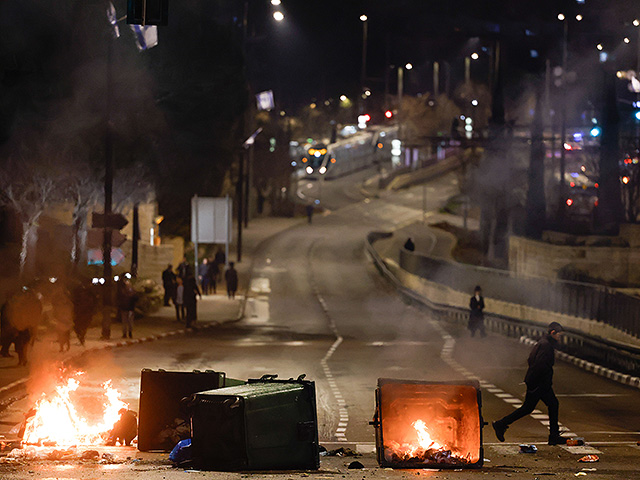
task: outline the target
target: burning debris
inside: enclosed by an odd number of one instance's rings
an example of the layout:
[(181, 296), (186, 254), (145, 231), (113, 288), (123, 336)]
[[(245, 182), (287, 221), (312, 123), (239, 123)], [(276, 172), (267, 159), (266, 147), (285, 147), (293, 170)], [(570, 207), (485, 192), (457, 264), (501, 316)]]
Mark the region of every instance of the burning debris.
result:
[[(43, 394), (26, 416), (22, 431), (22, 440), (24, 445), (50, 446), (82, 446), (105, 445), (108, 441), (114, 444), (118, 439), (128, 446), (135, 435), (131, 436), (132, 422), (130, 418), (123, 420), (122, 412), (129, 412), (127, 404), (120, 399), (120, 393), (112, 386), (110, 381), (104, 382), (98, 392), (83, 395), (80, 379), (84, 372), (77, 372), (57, 385), (51, 394)], [(123, 426), (123, 421), (126, 425), (126, 435), (121, 431)]]
[(423, 468), (427, 467), (446, 468), (477, 468), (482, 466), (482, 421), (480, 411), (480, 392), (476, 382), (445, 382), (441, 383), (405, 380), (379, 379), (376, 394), (376, 411), (372, 424), (376, 429), (376, 448), (378, 460), (381, 466), (397, 468)]
[(456, 453), (432, 439), (427, 427), (424, 421), (419, 419), (413, 422), (412, 425), (416, 430), (417, 442), (400, 444), (395, 441), (389, 441), (385, 449), (385, 457), (389, 462), (400, 463), (420, 464), (421, 463), (430, 464), (434, 463), (452, 465), (463, 465), (471, 463), (470, 458), (470, 452), (465, 456)]

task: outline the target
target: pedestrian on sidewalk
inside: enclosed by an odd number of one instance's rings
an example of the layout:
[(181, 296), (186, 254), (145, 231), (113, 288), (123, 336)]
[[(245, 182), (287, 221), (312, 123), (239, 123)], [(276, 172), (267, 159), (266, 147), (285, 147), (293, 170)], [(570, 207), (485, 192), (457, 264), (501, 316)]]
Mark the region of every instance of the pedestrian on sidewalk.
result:
[(203, 294), (208, 296), (209, 290), (209, 282), (210, 284), (209, 276), (209, 272), (211, 265), (206, 257), (202, 261), (201, 265), (198, 266), (198, 278), (201, 288)]
[(214, 259), (215, 271), (216, 281), (222, 281), (222, 272), (224, 267), (226, 263), (226, 256), (224, 252), (218, 247), (215, 254)]
[(133, 288), (129, 278), (124, 278), (118, 282), (117, 297), (118, 308), (120, 308), (122, 325), (122, 338), (132, 338), (132, 333), (134, 317), (134, 312), (135, 306), (138, 296)]
[(528, 358), (528, 369), (525, 375), (526, 393), (524, 402), (517, 410), (499, 420), (491, 422), (497, 438), (501, 442), (505, 441), (504, 435), (510, 424), (532, 413), (540, 399), (547, 405), (549, 420), (549, 430), (548, 445), (563, 445), (568, 440), (560, 435), (558, 418), (559, 414), (559, 403), (552, 388), (553, 370), (555, 359), (555, 350), (557, 346), (559, 337), (563, 331), (563, 327), (557, 322), (551, 322), (548, 327), (547, 332), (534, 346)]
[(197, 319), (197, 297), (202, 298), (202, 294), (193, 275), (189, 275), (185, 280), (184, 285), (184, 305), (186, 309), (186, 327), (191, 328)]
[(189, 272), (191, 269), (186, 256), (183, 256), (183, 258), (182, 262), (178, 265), (177, 272), (178, 277), (180, 277), (184, 280), (187, 276)]
[(74, 309), (74, 323), (73, 327), (80, 344), (84, 347), (85, 341), (86, 333), (91, 323), (92, 319), (97, 307), (97, 301), (95, 295), (89, 287), (84, 279), (81, 279), (72, 290), (72, 298)]
[(470, 307), (468, 326), (472, 337), (474, 337), (476, 331), (479, 331), (482, 338), (486, 337), (483, 310), (485, 307), (484, 299), (482, 295), (482, 290), (480, 286), (476, 286), (474, 290), (474, 294), (470, 299), (469, 307)]
[(175, 304), (177, 322), (181, 322), (184, 321), (186, 316), (185, 314), (184, 299), (184, 282), (182, 277), (178, 276), (176, 280), (177, 280), (175, 294), (173, 298), (174, 306)]
[(228, 296), (228, 298), (233, 299), (235, 298), (235, 294), (237, 290), (238, 286), (238, 275), (237, 271), (234, 267), (234, 262), (229, 262), (229, 267), (225, 273), (225, 278)]
[(209, 267), (207, 274), (209, 292), (213, 291), (213, 295), (217, 293), (217, 286), (218, 266), (216, 265), (215, 260), (212, 262), (210, 262)]
[(164, 290), (164, 306), (169, 306), (169, 300), (174, 297), (174, 293), (176, 286), (176, 276), (172, 269), (172, 265), (168, 263), (168, 267), (162, 273), (162, 278)]
[(306, 207), (306, 212), (308, 219), (308, 223), (311, 224), (314, 210), (314, 208), (313, 204), (307, 204)]

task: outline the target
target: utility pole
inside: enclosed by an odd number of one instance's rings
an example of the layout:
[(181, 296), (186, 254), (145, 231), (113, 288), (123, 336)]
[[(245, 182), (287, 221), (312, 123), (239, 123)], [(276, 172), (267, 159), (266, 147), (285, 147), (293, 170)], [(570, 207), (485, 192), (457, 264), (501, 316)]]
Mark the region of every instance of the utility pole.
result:
[(104, 209), (105, 221), (103, 235), (103, 307), (101, 339), (106, 340), (110, 339), (111, 329), (112, 281), (111, 252), (111, 244), (112, 230), (106, 220), (111, 216), (112, 210), (113, 178), (113, 137), (111, 111), (113, 80), (113, 53), (115, 32), (110, 31), (108, 36), (107, 45), (106, 83), (105, 142), (105, 168), (104, 191)]

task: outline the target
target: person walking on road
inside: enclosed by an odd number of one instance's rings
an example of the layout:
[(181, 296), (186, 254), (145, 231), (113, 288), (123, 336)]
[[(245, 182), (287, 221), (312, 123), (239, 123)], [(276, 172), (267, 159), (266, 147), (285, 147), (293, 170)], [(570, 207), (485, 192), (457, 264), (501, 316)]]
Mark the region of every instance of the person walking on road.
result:
[(560, 436), (558, 419), (559, 413), (559, 403), (552, 388), (553, 368), (555, 357), (555, 350), (559, 337), (563, 331), (563, 327), (557, 322), (551, 322), (548, 327), (547, 332), (534, 346), (528, 358), (528, 369), (525, 376), (525, 383), (527, 388), (524, 403), (515, 411), (499, 420), (491, 422), (497, 438), (501, 442), (505, 441), (505, 433), (511, 423), (532, 413), (540, 399), (547, 405), (549, 420), (549, 430), (548, 445), (566, 445), (567, 438)]
[(191, 328), (197, 319), (197, 297), (202, 298), (202, 294), (193, 275), (189, 275), (184, 282), (184, 304), (186, 311), (186, 327)]
[(184, 282), (182, 278), (178, 276), (176, 280), (177, 281), (176, 286), (175, 293), (173, 299), (174, 304), (176, 311), (176, 317), (178, 322), (182, 322), (186, 317), (185, 313), (184, 300)]
[(408, 237), (404, 245), (404, 249), (410, 252), (414, 252), (415, 250), (415, 245), (411, 237)]
[(474, 294), (470, 299), (469, 307), (470, 307), (468, 327), (471, 333), (471, 337), (474, 337), (476, 331), (479, 331), (482, 337), (486, 337), (483, 310), (485, 306), (484, 300), (482, 294), (482, 290), (480, 286), (476, 286), (474, 290)]
[(118, 307), (121, 313), (122, 329), (122, 338), (132, 338), (132, 333), (134, 317), (134, 312), (135, 306), (138, 296), (133, 288), (129, 279), (125, 278), (118, 283), (117, 295)]
[(228, 296), (231, 299), (235, 298), (235, 294), (237, 290), (238, 286), (238, 275), (237, 271), (234, 267), (234, 262), (229, 262), (229, 267), (225, 273), (225, 278)]
[(172, 269), (172, 265), (170, 263), (167, 268), (162, 273), (162, 278), (164, 290), (164, 306), (169, 306), (169, 300), (174, 297), (174, 293), (176, 286), (176, 276)]

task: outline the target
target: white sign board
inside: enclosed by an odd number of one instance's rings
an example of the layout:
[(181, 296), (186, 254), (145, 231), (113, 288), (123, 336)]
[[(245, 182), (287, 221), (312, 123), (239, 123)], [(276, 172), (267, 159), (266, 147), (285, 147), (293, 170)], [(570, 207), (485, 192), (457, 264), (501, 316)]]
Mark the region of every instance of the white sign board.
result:
[(231, 242), (232, 222), (232, 202), (229, 197), (221, 198), (194, 196), (191, 201), (191, 240), (194, 244), (203, 243), (208, 243), (227, 244)]

